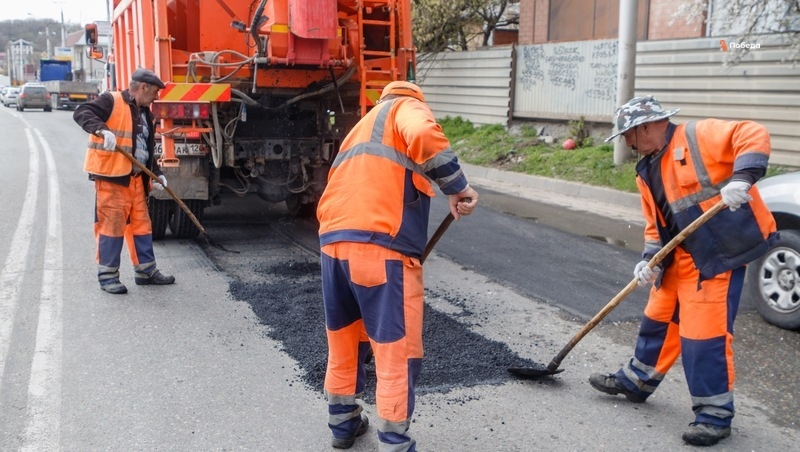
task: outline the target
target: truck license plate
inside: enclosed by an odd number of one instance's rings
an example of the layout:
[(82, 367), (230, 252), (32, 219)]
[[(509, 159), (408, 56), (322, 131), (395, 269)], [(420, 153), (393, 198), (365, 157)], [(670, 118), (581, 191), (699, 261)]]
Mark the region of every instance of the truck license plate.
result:
[[(206, 149), (207, 149), (206, 145), (198, 143), (175, 143), (175, 156), (203, 156), (207, 153)], [(155, 147), (155, 154), (163, 154), (163, 146), (161, 142), (156, 142)]]

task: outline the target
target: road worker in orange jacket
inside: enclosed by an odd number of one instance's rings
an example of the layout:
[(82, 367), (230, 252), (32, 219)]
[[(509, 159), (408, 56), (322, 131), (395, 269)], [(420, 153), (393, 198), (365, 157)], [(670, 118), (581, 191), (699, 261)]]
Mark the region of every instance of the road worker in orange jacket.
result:
[(364, 360), (371, 347), (374, 352), (377, 381), (376, 398), (379, 423), (377, 427), (381, 450), (414, 451), (417, 445), (407, 432), (414, 409), (414, 387), (420, 371), (422, 358), (423, 275), (420, 258), (426, 244), (430, 200), (434, 195), (431, 180), (447, 195), (450, 210), (456, 219), (471, 213), (477, 205), (478, 195), (468, 184), (449, 142), (426, 104), (420, 87), (408, 82), (392, 82), (384, 88), (378, 104), (355, 126), (342, 143), (317, 210), (320, 231), (323, 295), (329, 351), (325, 387), (329, 408), (329, 425), (333, 434), (332, 447), (350, 448), (356, 437), (367, 430), (368, 420), (356, 400), (364, 390), (365, 379)]
[[(771, 139), (765, 127), (750, 121), (727, 121), (708, 119), (677, 125), (668, 121), (679, 109), (665, 111), (653, 97), (637, 97), (617, 109), (615, 115), (617, 132), (606, 140), (622, 135), (627, 145), (644, 157), (637, 164), (637, 184), (642, 197), (642, 207), (646, 222), (643, 258), (635, 267), (634, 275), (642, 286), (653, 283), (640, 327), (634, 357), (614, 374), (592, 374), (589, 380), (594, 388), (609, 394), (623, 394), (630, 401), (641, 404), (654, 392), (676, 360), (681, 356), (696, 418), (683, 435), (683, 440), (691, 445), (709, 446), (730, 435), (734, 406), (733, 324), (738, 310), (747, 263), (761, 256), (777, 238), (775, 221), (753, 184), (766, 174)], [(716, 215), (687, 238), (657, 267), (650, 269), (646, 264), (667, 242), (721, 199), (729, 207)]]
[(158, 97), (158, 90), (166, 87), (156, 74), (140, 67), (132, 75), (129, 89), (119, 92), (104, 92), (95, 101), (80, 105), (72, 117), (90, 135), (84, 167), (95, 184), (96, 196), (94, 232), (97, 248), (98, 277), (101, 289), (111, 294), (123, 294), (128, 292), (119, 277), (120, 255), (124, 240), (127, 244), (135, 272), (135, 284), (140, 285), (164, 285), (174, 283), (175, 277), (165, 275), (157, 270), (152, 241), (152, 229), (147, 206), (147, 196), (151, 183), (148, 176), (117, 150), (118, 148), (132, 155), (156, 174), (160, 180), (151, 182), (154, 189), (162, 189), (168, 183), (154, 159), (154, 122), (148, 106)]

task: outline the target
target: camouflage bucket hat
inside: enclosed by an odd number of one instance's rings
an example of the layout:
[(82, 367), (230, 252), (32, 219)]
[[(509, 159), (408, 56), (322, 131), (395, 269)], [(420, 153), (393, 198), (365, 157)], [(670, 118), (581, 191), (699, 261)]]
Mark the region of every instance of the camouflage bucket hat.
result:
[(607, 138), (605, 142), (609, 141), (632, 128), (644, 123), (656, 121), (669, 117), (677, 113), (681, 109), (664, 110), (656, 99), (651, 96), (633, 98), (625, 104), (617, 108), (614, 115), (614, 124), (617, 131)]

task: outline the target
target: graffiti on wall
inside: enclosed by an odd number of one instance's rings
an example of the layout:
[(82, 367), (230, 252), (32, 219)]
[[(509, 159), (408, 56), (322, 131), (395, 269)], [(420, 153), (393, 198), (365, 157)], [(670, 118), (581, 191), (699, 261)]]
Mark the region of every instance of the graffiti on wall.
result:
[(575, 106), (592, 101), (603, 105), (598, 105), (598, 113), (616, 101), (618, 42), (614, 40), (601, 40), (564, 43), (555, 43), (525, 46), (520, 47), (517, 54), (518, 78), (522, 89), (517, 92), (516, 104), (523, 107), (528, 101), (539, 105), (534, 110), (540, 110), (548, 105), (547, 111), (562, 110), (564, 114), (569, 114), (567, 104)]
[(593, 46), (590, 66), (592, 77), (591, 88), (587, 89), (585, 94), (592, 98), (614, 101), (616, 97), (618, 46), (618, 41), (597, 42)]
[(552, 54), (545, 57), (547, 70), (548, 79), (551, 84), (555, 86), (568, 88), (572, 91), (576, 91), (579, 67), (587, 59), (580, 52), (578, 46), (574, 45), (556, 45), (552, 50)]
[(523, 51), (522, 67), (520, 80), (525, 90), (530, 91), (536, 83), (544, 80), (544, 72), (542, 65), (545, 57), (544, 54), (544, 50), (542, 46), (527, 46), (522, 49)]
[(618, 46), (618, 41), (594, 41), (577, 43), (527, 46), (522, 49), (521, 75), (520, 80), (524, 89), (530, 91), (535, 85), (547, 82), (553, 86), (565, 88), (573, 92), (578, 89), (579, 79), (590, 87), (582, 92), (586, 95), (594, 98), (615, 100)]

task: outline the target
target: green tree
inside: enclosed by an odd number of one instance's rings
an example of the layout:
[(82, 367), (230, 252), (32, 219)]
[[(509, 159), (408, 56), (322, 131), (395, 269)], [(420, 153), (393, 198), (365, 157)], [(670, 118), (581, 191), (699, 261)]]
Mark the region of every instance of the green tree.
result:
[(517, 2), (506, 0), (490, 0), (492, 1), (475, 2), (473, 9), (475, 15), (483, 21), (483, 29), (482, 27), (483, 40), (482, 45), (487, 46), (494, 30), (503, 27), (513, 24), (519, 25), (519, 14), (518, 10), (513, 13), (509, 12), (509, 5)]
[(519, 13), (509, 13), (509, 5), (519, 3), (513, 0), (414, 0), (413, 7), (413, 31), (415, 46), (422, 52), (439, 52), (449, 50), (468, 50), (471, 43), (476, 40), (481, 45), (488, 46), (492, 33), (496, 28), (519, 23)]
[(470, 17), (470, 3), (474, 0), (415, 0), (413, 4), (413, 32), (414, 44), (420, 52), (439, 52), (449, 50), (466, 50), (470, 31), (479, 25), (474, 17)]

